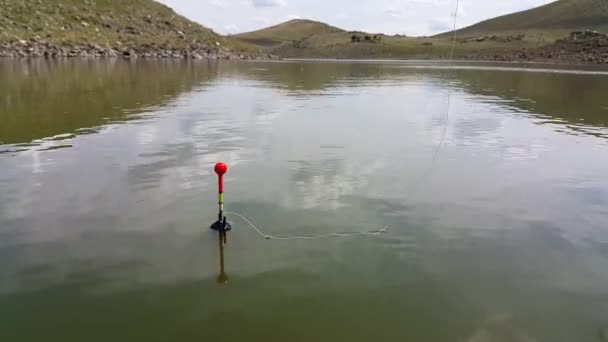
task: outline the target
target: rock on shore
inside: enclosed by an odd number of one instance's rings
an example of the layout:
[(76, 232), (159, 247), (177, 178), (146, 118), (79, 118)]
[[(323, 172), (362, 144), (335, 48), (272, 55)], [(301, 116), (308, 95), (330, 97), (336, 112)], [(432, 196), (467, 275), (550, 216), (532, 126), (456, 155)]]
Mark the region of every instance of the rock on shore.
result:
[(561, 39), (550, 45), (537, 49), (532, 49), (507, 52), (502, 52), (491, 55), (475, 56), (469, 56), (469, 59), (478, 59), (495, 61), (520, 62), (554, 62), (578, 64), (608, 64), (608, 35), (593, 31), (579, 31), (571, 33), (569, 37)]
[(0, 44), (0, 57), (25, 58), (124, 58), (128, 59), (145, 58), (206, 59), (219, 59), (223, 60), (236, 59), (248, 60), (259, 59), (266, 59), (275, 60), (279, 58), (272, 55), (262, 55), (258, 54), (254, 55), (240, 53), (235, 53), (230, 50), (217, 45), (211, 46), (200, 44), (193, 44), (184, 48), (174, 48), (162, 46), (148, 45), (133, 47), (118, 45), (113, 47), (107, 46), (104, 47), (96, 44), (60, 46), (46, 41), (33, 38), (29, 40), (16, 40), (6, 43)]

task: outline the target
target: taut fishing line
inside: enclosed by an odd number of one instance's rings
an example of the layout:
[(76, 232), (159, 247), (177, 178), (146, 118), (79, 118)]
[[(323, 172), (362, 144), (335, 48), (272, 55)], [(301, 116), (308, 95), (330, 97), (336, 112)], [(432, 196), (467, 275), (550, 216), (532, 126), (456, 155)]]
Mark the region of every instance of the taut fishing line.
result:
[[(444, 145), (449, 125), (451, 104), (452, 87), (448, 86), (445, 116), (445, 118), (440, 141), (434, 150), (432, 160), (430, 166), (421, 175), (415, 184), (416, 184), (411, 192), (416, 193), (421, 187), (421, 185), (425, 183), (424, 180), (432, 174), (436, 167), (436, 166), (440, 152)], [(454, 53), (457, 41), (457, 18), (460, 7), (460, 0), (455, 0), (455, 10), (453, 16), (453, 36), (452, 45), (448, 62), (448, 71), (452, 71), (453, 67)]]
[[(262, 238), (266, 240), (309, 240), (346, 237), (380, 235), (388, 232), (388, 225), (381, 229), (365, 231), (351, 232), (335, 233), (316, 235), (288, 236), (277, 236), (265, 233), (245, 216), (235, 212), (226, 212), (226, 214), (230, 214), (240, 218)], [(443, 129), (440, 141), (433, 153), (433, 158), (430, 166), (428, 172), (424, 172), (416, 184), (422, 184), (422, 181), (432, 173), (436, 166), (440, 152), (444, 145), (449, 123), (449, 117), (450, 113), (452, 89), (448, 86), (447, 105)], [(453, 64), (454, 53), (457, 41), (457, 18), (460, 5), (460, 0), (454, 0), (456, 1), (453, 23), (453, 40), (448, 63), (448, 70), (452, 70)], [(417, 191), (419, 187), (418, 185), (413, 192)]]

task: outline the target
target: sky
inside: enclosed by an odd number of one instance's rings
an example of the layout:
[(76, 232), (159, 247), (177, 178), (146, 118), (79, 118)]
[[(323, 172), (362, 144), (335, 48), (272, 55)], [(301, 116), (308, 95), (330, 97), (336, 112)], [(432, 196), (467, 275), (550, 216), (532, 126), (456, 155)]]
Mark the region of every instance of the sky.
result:
[[(309, 19), (321, 21), (348, 30), (357, 30), (375, 33), (400, 34), (415, 36), (430, 35), (450, 30), (453, 25), (453, 14), (456, 8), (456, 0), (283, 0), (158, 0), (190, 19), (198, 22), (222, 34), (231, 34), (250, 31), (270, 26), (292, 19)], [(555, 0), (461, 0), (457, 17), (457, 27), (464, 27), (486, 19), (547, 4)]]

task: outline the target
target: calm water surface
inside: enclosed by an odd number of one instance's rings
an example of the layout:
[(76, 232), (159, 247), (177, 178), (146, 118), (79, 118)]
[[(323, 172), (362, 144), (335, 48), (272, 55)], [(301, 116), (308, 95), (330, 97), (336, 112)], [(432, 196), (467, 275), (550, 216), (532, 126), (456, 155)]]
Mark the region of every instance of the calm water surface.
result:
[[(235, 64), (168, 62), (32, 62), (0, 61), (0, 341), (585, 341), (608, 341), (608, 73), (600, 71), (540, 70), (461, 66), (451, 70), (437, 64), (407, 63), (300, 62)], [(237, 217), (231, 216), (235, 226), (225, 251), (229, 284), (219, 286), (217, 237), (207, 228), (216, 215), (216, 180), (211, 167), (220, 159), (230, 165), (225, 194), (228, 209), (245, 215), (270, 235), (301, 235), (370, 230), (390, 226), (385, 235), (334, 238), (308, 241), (266, 241)]]

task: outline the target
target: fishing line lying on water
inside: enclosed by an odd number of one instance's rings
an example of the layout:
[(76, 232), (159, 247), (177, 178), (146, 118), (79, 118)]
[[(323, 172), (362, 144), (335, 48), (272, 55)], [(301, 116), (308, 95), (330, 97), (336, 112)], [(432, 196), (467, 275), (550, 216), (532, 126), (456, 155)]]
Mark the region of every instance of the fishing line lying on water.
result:
[(240, 218), (245, 222), (259, 235), (263, 238), (267, 240), (308, 240), (330, 238), (348, 237), (357, 236), (363, 236), (378, 235), (383, 234), (388, 232), (388, 225), (381, 229), (377, 230), (354, 232), (335, 233), (318, 235), (290, 236), (276, 236), (265, 233), (261, 230), (245, 216), (238, 213), (232, 212), (227, 211), (226, 214), (231, 214), (236, 216)]

